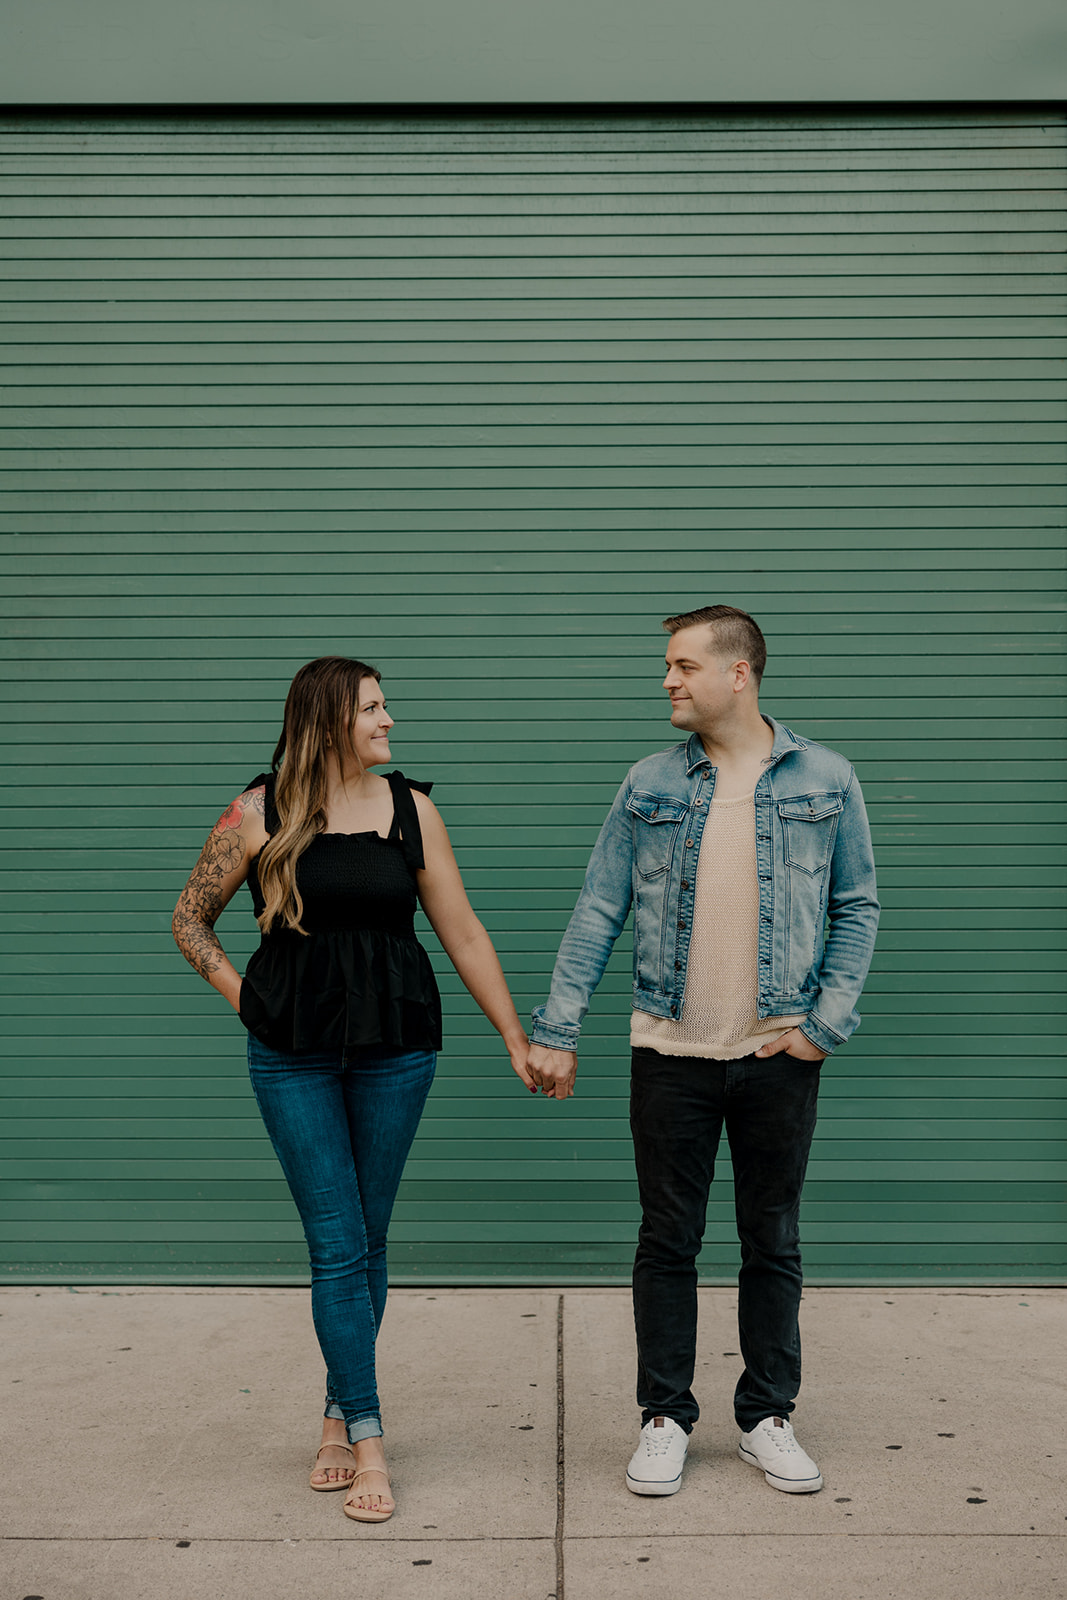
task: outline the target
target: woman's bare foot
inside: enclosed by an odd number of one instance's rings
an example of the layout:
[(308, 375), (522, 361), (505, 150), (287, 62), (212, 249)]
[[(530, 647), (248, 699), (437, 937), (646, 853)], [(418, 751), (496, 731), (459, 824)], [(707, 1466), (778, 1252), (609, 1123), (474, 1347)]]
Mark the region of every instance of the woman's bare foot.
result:
[(342, 1419), (323, 1418), (322, 1444), (316, 1458), (316, 1465), (310, 1476), (311, 1488), (323, 1490), (337, 1490), (348, 1487), (356, 1472), (355, 1449), (348, 1444), (345, 1425)]
[(345, 1500), (344, 1509), (347, 1516), (357, 1521), (385, 1521), (394, 1513), (395, 1503), (391, 1493), (382, 1440), (377, 1436), (359, 1441), (353, 1445), (356, 1466), (355, 1479)]

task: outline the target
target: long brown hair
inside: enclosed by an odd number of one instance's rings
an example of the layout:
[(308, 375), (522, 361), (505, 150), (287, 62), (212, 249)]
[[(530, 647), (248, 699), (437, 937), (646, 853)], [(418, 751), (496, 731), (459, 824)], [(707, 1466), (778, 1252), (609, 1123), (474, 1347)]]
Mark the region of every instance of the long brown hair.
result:
[(296, 881), (296, 868), (299, 857), (325, 825), (328, 784), (328, 753), (332, 745), (343, 768), (346, 759), (357, 759), (351, 735), (362, 682), (368, 678), (380, 682), (380, 673), (372, 666), (346, 657), (323, 657), (307, 663), (294, 676), (285, 703), (282, 732), (272, 758), (278, 826), (259, 855), (258, 880), (265, 903), (257, 922), (265, 934), (277, 923), (302, 934), (303, 904)]

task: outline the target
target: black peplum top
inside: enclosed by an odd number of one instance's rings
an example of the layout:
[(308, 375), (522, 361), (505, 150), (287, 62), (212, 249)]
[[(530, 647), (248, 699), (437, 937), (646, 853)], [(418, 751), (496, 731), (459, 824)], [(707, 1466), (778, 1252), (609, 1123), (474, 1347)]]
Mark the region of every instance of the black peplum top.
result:
[[(441, 1001), (429, 958), (414, 934), (415, 872), (424, 865), (422, 838), (411, 788), (428, 794), (431, 787), (394, 772), (385, 775), (392, 791), (394, 813), (388, 839), (373, 832), (318, 835), (299, 858), (296, 873), (303, 904), (303, 934), (275, 925), (249, 960), (241, 988), (240, 1017), (247, 1030), (276, 1050), (294, 1053), (375, 1046), (398, 1050), (441, 1048)], [(264, 819), (268, 835), (277, 829), (273, 774), (259, 774), (246, 788), (266, 787)], [(265, 908), (255, 859), (247, 877), (256, 916)]]

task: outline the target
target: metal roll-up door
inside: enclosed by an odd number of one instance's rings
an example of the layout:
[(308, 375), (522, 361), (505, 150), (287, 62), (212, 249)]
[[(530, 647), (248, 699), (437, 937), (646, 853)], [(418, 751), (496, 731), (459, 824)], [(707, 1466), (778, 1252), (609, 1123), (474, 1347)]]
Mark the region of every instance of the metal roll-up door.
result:
[[(843, 115), (15, 116), (0, 122), (3, 516), (7, 787), (2, 1251), (10, 1281), (297, 1281), (305, 1272), (300, 1228), (248, 1093), (239, 1026), (172, 948), (169, 912), (211, 821), (270, 756), (291, 671), (316, 653), (356, 653), (382, 666), (404, 771), (432, 780), (470, 889), (525, 1013), (541, 996), (601, 818), (630, 762), (673, 741), (661, 693), (662, 615), (721, 599), (753, 610), (770, 639), (765, 708), (855, 761), (872, 811), (885, 911), (861, 1032), (828, 1066), (805, 1204), (806, 1267), (811, 1282), (1059, 1280), (1063, 1267), (1063, 720), (1065, 124), (1060, 112), (978, 110)], [(397, 1281), (624, 1281), (637, 1217), (626, 1115), (628, 955), (618, 950), (585, 1028), (578, 1098), (563, 1107), (530, 1100), (439, 953), (448, 1043), (393, 1223)], [(702, 1269), (729, 1280), (737, 1262), (728, 1181), (714, 1190)], [(255, 942), (243, 895), (219, 928), (239, 961)]]

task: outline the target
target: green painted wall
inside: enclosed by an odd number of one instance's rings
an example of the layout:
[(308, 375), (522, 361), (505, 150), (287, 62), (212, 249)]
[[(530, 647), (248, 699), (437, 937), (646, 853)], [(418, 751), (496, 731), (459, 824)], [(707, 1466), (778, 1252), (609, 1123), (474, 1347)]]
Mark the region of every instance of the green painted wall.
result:
[[(874, 820), (886, 915), (859, 1036), (829, 1066), (806, 1203), (806, 1261), (813, 1282), (1063, 1278), (1063, 750), (1065, 119), (993, 111), (951, 114), (267, 119), (8, 120), (0, 125), (6, 379), (2, 397), (5, 733), (5, 1062), (0, 1225), (10, 1280), (289, 1281), (303, 1275), (300, 1230), (247, 1090), (239, 1026), (171, 946), (169, 912), (207, 828), (270, 753), (290, 672), (314, 653), (357, 652), (383, 667), (404, 770), (433, 780), (476, 906), (493, 932), (522, 1011), (540, 997), (602, 815), (630, 761), (673, 740), (660, 690), (663, 614), (717, 598), (753, 609), (770, 637), (766, 708), (856, 761)], [(531, 1101), (513, 1081), (491, 1033), (446, 970), (447, 1050), (399, 1204), (392, 1257), (397, 1278), (618, 1281), (627, 1275), (637, 1214), (625, 1116), (626, 956), (619, 952), (593, 1006), (577, 1100), (562, 1108)], [(704, 1270), (727, 1280), (736, 1266), (727, 1186), (713, 1199)], [(254, 943), (243, 896), (221, 928), (238, 958)]]
[(721, 103), (1051, 101), (1067, 96), (1067, 18), (1058, 0), (901, 0), (709, 0), (537, 0), (284, 0), (25, 0), (5, 0), (4, 52), (0, 57), (0, 101), (13, 105), (286, 105)]

